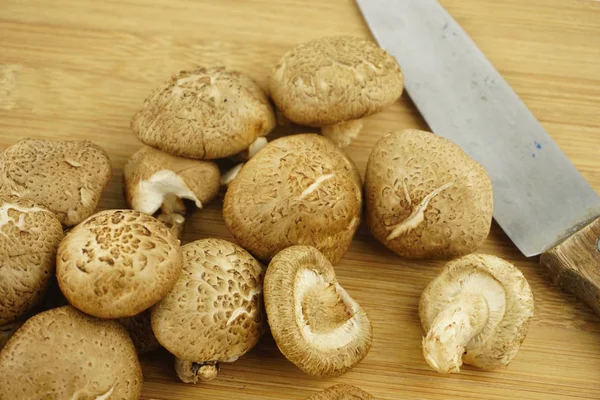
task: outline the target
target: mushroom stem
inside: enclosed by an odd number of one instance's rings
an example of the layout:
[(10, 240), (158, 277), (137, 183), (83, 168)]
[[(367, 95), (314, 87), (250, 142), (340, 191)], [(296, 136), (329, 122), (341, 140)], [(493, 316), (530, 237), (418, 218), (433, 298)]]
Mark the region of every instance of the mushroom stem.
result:
[(434, 369), (441, 373), (459, 372), (466, 346), (483, 328), (488, 318), (488, 304), (483, 296), (467, 293), (461, 293), (458, 297), (448, 304), (437, 316), (423, 341), (423, 354), (428, 364)]
[(161, 213), (157, 218), (168, 226), (179, 239), (181, 237), (183, 230), (183, 225), (185, 221), (184, 215), (186, 211), (186, 209), (182, 199), (172, 193), (167, 193), (164, 197), (161, 207)]
[(345, 147), (351, 144), (351, 143), (358, 135), (362, 129), (363, 125), (362, 119), (356, 119), (332, 125), (321, 127), (321, 133), (326, 137), (330, 139), (340, 147)]
[(217, 361), (197, 362), (182, 360), (176, 357), (175, 362), (175, 370), (180, 380), (185, 383), (191, 383), (195, 384), (199, 382), (206, 382), (216, 378), (219, 370), (219, 365)]

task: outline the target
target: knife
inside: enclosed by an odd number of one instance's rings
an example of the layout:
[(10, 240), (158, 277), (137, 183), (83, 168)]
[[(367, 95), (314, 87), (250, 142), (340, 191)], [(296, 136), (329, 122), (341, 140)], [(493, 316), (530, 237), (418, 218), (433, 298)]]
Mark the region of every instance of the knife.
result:
[(380, 46), (395, 57), (403, 69), (406, 90), (433, 132), (454, 142), (485, 168), (491, 179), (494, 192), (494, 219), (526, 257), (541, 255), (540, 262), (547, 267), (552, 281), (573, 294), (600, 315), (600, 198), (552, 139), (518, 96), (455, 20), (436, 0), (356, 0), (375, 39)]

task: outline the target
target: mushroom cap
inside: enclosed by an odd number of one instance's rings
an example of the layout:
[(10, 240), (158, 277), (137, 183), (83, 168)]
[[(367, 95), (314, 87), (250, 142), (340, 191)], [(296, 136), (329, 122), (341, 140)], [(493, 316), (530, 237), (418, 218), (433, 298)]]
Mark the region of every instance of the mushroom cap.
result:
[(74, 226), (92, 214), (95, 210), (102, 194), (111, 177), (111, 165), (109, 157), (103, 149), (89, 141), (59, 141), (24, 139), (6, 149), (0, 156), (0, 195), (13, 195), (32, 200), (54, 212), (64, 226)]
[(164, 224), (152, 217), (134, 210), (107, 210), (95, 214), (71, 230), (60, 244), (57, 256), (57, 277), (61, 290), (72, 305), (84, 312), (102, 318), (118, 318), (136, 315), (153, 305), (167, 294), (178, 278), (182, 268), (183, 261), (178, 239), (174, 235)]
[(429, 331), (433, 322), (439, 313), (461, 295), (474, 295), (485, 299), (489, 316), (479, 334), (473, 337), (466, 346), (462, 362), (484, 369), (494, 369), (508, 365), (517, 353), (527, 333), (534, 311), (534, 299), (528, 282), (521, 272), (512, 264), (495, 256), (480, 254), (472, 254), (449, 262), (440, 273), (426, 288), (422, 294), (419, 306), (419, 313), (423, 329)]
[(63, 237), (63, 232), (61, 224), (54, 214), (44, 208), (35, 205), (32, 201), (14, 196), (0, 197), (0, 325), (5, 325), (24, 315), (41, 302), (54, 272), (57, 248)]
[(31, 318), (14, 334), (0, 353), (0, 399), (7, 399), (109, 399), (138, 399), (141, 394), (143, 378), (141, 368), (132, 342), (124, 328), (115, 321), (101, 320), (82, 313), (70, 306), (65, 306), (40, 313)]
[(270, 328), (277, 345), (285, 357), (307, 374), (315, 376), (338, 376), (349, 370), (359, 363), (369, 352), (372, 340), (372, 324), (366, 312), (337, 282), (333, 266), (316, 248), (307, 246), (291, 246), (277, 254), (270, 263), (265, 276), (264, 293), (265, 305)]
[(218, 166), (214, 162), (189, 159), (170, 155), (145, 145), (131, 157), (123, 169), (124, 174), (125, 192), (128, 204), (134, 209), (152, 216), (161, 206), (167, 194), (172, 193), (180, 198), (193, 201), (198, 208), (202, 208), (216, 197), (220, 188), (220, 174)]
[(230, 362), (245, 354), (256, 345), (262, 334), (265, 320), (262, 302), (263, 268), (249, 253), (239, 246), (224, 240), (210, 238), (196, 241), (182, 247), (184, 262), (183, 271), (174, 287), (152, 310), (152, 328), (160, 344), (181, 360), (197, 362), (210, 361)]
[(289, 119), (298, 124), (310, 126), (332, 125), (367, 116), (378, 112), (398, 99), (403, 92), (403, 74), (396, 60), (372, 41), (349, 36), (324, 37), (301, 44), (284, 54), (275, 68), (270, 78), (270, 93), (276, 106)]
[(200, 159), (213, 159), (227, 157), (245, 150), (257, 137), (266, 135), (275, 127), (275, 116), (267, 96), (257, 83), (243, 74), (220, 67), (198, 68), (191, 71), (181, 71), (156, 90), (146, 99), (142, 110), (135, 114), (131, 122), (131, 129), (143, 143), (174, 155)]
[(333, 264), (339, 261), (348, 248), (360, 221), (362, 202), (361, 179), (354, 163), (328, 139), (316, 134), (299, 134), (280, 138), (271, 142), (244, 165), (234, 180), (230, 183), (224, 199), (223, 214), (226, 225), (240, 244), (258, 258), (266, 261), (285, 248), (296, 244), (316, 246)]
[(476, 250), (488, 236), (492, 220), (493, 206), (493, 195), (491, 182), (485, 170), (454, 143), (426, 131), (406, 130), (388, 134), (378, 141), (370, 154), (365, 175), (366, 216), (368, 225), (374, 237), (390, 249), (401, 256), (412, 258), (448, 258), (460, 256)]
[(373, 396), (359, 388), (351, 385), (343, 384), (337, 384), (330, 387), (318, 393), (308, 397), (306, 400), (376, 400)]
[(160, 344), (157, 340), (152, 330), (151, 321), (151, 309), (147, 309), (141, 313), (133, 316), (119, 319), (120, 324), (125, 327), (129, 334), (139, 355), (153, 351), (160, 348)]
[(25, 321), (19, 320), (3, 325), (0, 325), (0, 351), (8, 341), (13, 334), (21, 327), (24, 322)]

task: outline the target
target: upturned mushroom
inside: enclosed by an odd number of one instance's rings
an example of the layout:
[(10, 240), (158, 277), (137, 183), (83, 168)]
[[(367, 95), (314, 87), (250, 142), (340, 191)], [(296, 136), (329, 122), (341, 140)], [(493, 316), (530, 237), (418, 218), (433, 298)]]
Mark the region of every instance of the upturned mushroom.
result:
[(161, 222), (152, 217), (134, 210), (107, 210), (95, 214), (71, 230), (60, 244), (57, 256), (57, 279), (62, 292), (70, 303), (81, 311), (100, 318), (117, 318), (133, 316), (149, 308), (165, 296), (171, 289), (177, 280), (181, 271), (183, 262), (179, 241), (171, 231)]
[(124, 167), (124, 182), (125, 196), (130, 206), (136, 210), (151, 215), (160, 212), (158, 219), (164, 222), (174, 230), (176, 236), (180, 236), (185, 219), (186, 207), (183, 200), (191, 201), (197, 208), (202, 208), (217, 196), (220, 186), (220, 174), (218, 166), (213, 162), (189, 159), (181, 157), (173, 156), (148, 146), (144, 146), (132, 156)]
[(349, 36), (324, 37), (301, 44), (283, 55), (270, 77), (270, 93), (276, 106), (288, 119), (297, 124), (321, 128), (322, 134), (328, 137), (341, 146), (347, 146), (358, 134), (362, 128), (361, 118), (377, 113), (397, 100), (403, 92), (403, 74), (396, 60), (372, 41)]
[(176, 357), (175, 368), (180, 379), (187, 383), (195, 383), (207, 381), (216, 378), (221, 362), (234, 362), (253, 348), (258, 342), (264, 331), (265, 320), (262, 302), (263, 276), (263, 267), (246, 251), (239, 246), (224, 240), (216, 239), (203, 239), (182, 246), (184, 261), (183, 272), (173, 289), (152, 310), (152, 328), (160, 344)]
[(128, 318), (120, 318), (119, 321), (125, 328), (128, 332), (133, 342), (137, 352), (140, 355), (151, 352), (161, 347), (152, 330), (151, 321), (151, 309), (147, 309), (141, 313)]
[(426, 361), (434, 369), (442, 373), (459, 372), (463, 363), (488, 370), (507, 366), (515, 356), (526, 336), (530, 322), (534, 314), (534, 301), (528, 282), (520, 271), (510, 263), (495, 256), (478, 254), (472, 254), (453, 261), (447, 264), (439, 275), (428, 285), (421, 297), (419, 308), (421, 322), (426, 335), (423, 339), (423, 353)]
[(59, 244), (63, 237), (63, 232), (61, 224), (54, 214), (29, 200), (13, 196), (0, 197), (0, 326), (8, 324), (25, 315), (41, 302), (50, 282), (50, 277), (54, 274), (56, 254)]
[(338, 262), (348, 248), (360, 221), (362, 202), (361, 180), (355, 165), (343, 152), (328, 139), (316, 134), (301, 134), (279, 138), (269, 143), (243, 166), (234, 180), (230, 183), (224, 199), (223, 214), (225, 223), (239, 243), (256, 257), (266, 262), (278, 252), (289, 246), (297, 244), (316, 246), (332, 263)]
[(11, 338), (0, 353), (0, 399), (22, 399), (35, 400), (58, 399), (86, 399), (105, 400), (112, 399), (132, 400), (140, 398), (142, 387), (142, 371), (132, 342), (124, 328), (115, 321), (102, 320), (86, 315), (69, 306), (65, 306), (40, 313), (28, 320)]
[(316, 394), (310, 396), (305, 400), (375, 400), (375, 397), (374, 397), (360, 388), (351, 385), (343, 384), (337, 384), (330, 387)]
[(67, 227), (75, 225), (94, 213), (102, 193), (111, 178), (111, 165), (109, 157), (103, 149), (88, 141), (57, 141), (24, 139), (6, 149), (0, 156), (0, 195), (12, 195), (31, 200), (55, 213), (62, 224)]
[(337, 281), (333, 266), (316, 248), (307, 246), (291, 246), (277, 254), (270, 263), (266, 273), (264, 287), (264, 298), (269, 326), (278, 347), (286, 358), (307, 374), (319, 377), (326, 377), (338, 376), (351, 369), (364, 359), (371, 347), (372, 339), (372, 324), (366, 312), (342, 287)]
[(370, 154), (365, 175), (366, 219), (373, 236), (398, 255), (411, 258), (449, 258), (461, 256), (476, 251), (489, 234), (493, 211), (493, 195), (491, 182), (485, 170), (456, 145), (448, 140), (425, 131), (407, 130), (388, 134), (378, 141)]
[(143, 143), (174, 155), (199, 159), (213, 159), (227, 157), (244, 151), (259, 137), (267, 135), (275, 126), (275, 116), (266, 93), (250, 78), (238, 72), (219, 67), (211, 67), (179, 72), (147, 98), (141, 111), (135, 114), (131, 122), (131, 129)]

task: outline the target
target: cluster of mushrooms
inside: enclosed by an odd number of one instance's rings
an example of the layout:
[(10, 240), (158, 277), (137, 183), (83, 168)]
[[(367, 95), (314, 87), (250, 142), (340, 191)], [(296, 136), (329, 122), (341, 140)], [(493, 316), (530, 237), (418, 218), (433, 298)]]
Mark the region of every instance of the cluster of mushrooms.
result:
[[(458, 372), (464, 362), (487, 370), (509, 365), (524, 339), (533, 313), (533, 297), (525, 277), (511, 263), (490, 255), (474, 254), (489, 233), (493, 211), (492, 186), (485, 170), (452, 142), (424, 131), (410, 130), (387, 134), (372, 148), (363, 182), (355, 165), (343, 150), (361, 131), (361, 118), (378, 112), (398, 99), (403, 91), (403, 76), (397, 61), (372, 42), (352, 37), (326, 37), (299, 45), (282, 56), (269, 79), (269, 95), (247, 75), (224, 68), (202, 68), (178, 73), (151, 94), (131, 121), (131, 129), (144, 145), (124, 166), (124, 194), (131, 209), (95, 211), (101, 195), (111, 176), (111, 163), (105, 151), (88, 141), (21, 140), (0, 154), (0, 347), (0, 399), (45, 398), (138, 399), (143, 381), (138, 355), (162, 346), (175, 356), (175, 369), (182, 382), (197, 383), (216, 378), (221, 364), (235, 361), (253, 348), (268, 328), (283, 355), (305, 373), (318, 377), (340, 376), (363, 360), (372, 346), (373, 325), (367, 313), (337, 281), (334, 266), (346, 253), (363, 215), (374, 237), (401, 257), (452, 259), (423, 292), (418, 310), (425, 333), (422, 344), (425, 361), (438, 372)], [(220, 189), (226, 190), (223, 202), (223, 218), (238, 244), (209, 237), (180, 245), (189, 207), (200, 209), (218, 197)], [(321, 128), (321, 134), (296, 134), (266, 142), (278, 119), (272, 104), (287, 120), (300, 125)], [(356, 387), (338, 384), (309, 399), (374, 398)], [(215, 160), (227, 158), (240, 163), (223, 174)], [(55, 278), (60, 290), (51, 290)]]

